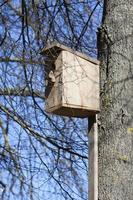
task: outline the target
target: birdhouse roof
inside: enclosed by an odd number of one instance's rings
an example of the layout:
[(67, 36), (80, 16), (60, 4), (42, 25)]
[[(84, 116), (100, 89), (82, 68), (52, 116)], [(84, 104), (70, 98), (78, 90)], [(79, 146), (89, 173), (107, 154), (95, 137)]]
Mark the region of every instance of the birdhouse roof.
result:
[(49, 57), (55, 58), (56, 59), (60, 53), (60, 52), (64, 50), (72, 53), (84, 59), (97, 65), (99, 65), (99, 61), (98, 60), (91, 57), (78, 51), (76, 51), (72, 49), (71, 48), (66, 46), (59, 43), (55, 43), (51, 44), (42, 49), (42, 52), (41, 50), (40, 54), (45, 55)]

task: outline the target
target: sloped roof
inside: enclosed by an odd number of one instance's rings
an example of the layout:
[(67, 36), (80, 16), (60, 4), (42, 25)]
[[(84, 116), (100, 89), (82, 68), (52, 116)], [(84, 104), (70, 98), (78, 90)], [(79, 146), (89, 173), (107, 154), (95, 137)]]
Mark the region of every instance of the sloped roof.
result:
[(72, 49), (71, 48), (56, 42), (53, 43), (42, 49), (42, 52), (41, 50), (40, 54), (55, 58), (57, 57), (62, 50), (68, 51), (84, 59), (89, 61), (90, 62), (95, 63), (93, 64), (99, 65), (100, 62), (98, 60), (91, 57), (78, 51), (76, 51)]

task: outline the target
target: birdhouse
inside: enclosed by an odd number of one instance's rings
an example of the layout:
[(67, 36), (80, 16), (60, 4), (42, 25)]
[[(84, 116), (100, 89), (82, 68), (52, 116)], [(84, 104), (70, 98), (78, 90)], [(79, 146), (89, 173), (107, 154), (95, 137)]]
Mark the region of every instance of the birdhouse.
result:
[(45, 93), (46, 103), (45, 108), (47, 112), (59, 115), (73, 117), (78, 117), (83, 118), (98, 113), (100, 109), (99, 106), (99, 61), (79, 52), (73, 50), (61, 44), (56, 43), (43, 49), (41, 53), (43, 55), (46, 57), (45, 68), (45, 76), (46, 86)]

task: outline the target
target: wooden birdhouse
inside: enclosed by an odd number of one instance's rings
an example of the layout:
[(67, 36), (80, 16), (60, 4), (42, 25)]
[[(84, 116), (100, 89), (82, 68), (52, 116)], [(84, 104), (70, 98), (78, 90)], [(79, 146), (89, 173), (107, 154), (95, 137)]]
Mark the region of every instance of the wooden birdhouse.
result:
[(46, 87), (45, 91), (46, 103), (46, 108), (45, 108), (47, 112), (59, 115), (73, 117), (78, 117), (83, 118), (98, 113), (100, 109), (99, 106), (99, 61), (96, 60), (87, 56), (86, 55), (76, 51), (73, 51), (72, 49), (58, 43), (54, 43), (54, 44), (47, 47), (42, 50), (41, 54), (46, 56), (45, 69), (45, 73)]

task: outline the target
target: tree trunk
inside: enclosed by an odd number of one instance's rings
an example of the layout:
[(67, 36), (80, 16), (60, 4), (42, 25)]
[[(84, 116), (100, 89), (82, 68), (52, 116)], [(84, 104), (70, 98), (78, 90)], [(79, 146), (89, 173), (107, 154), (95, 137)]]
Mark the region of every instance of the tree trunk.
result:
[(105, 0), (104, 3), (103, 19), (101, 28), (99, 29), (98, 38), (98, 46), (99, 54), (98, 56), (101, 62), (101, 112), (99, 118), (99, 165), (99, 200), (133, 200), (133, 122), (132, 118), (133, 110), (133, 0)]

